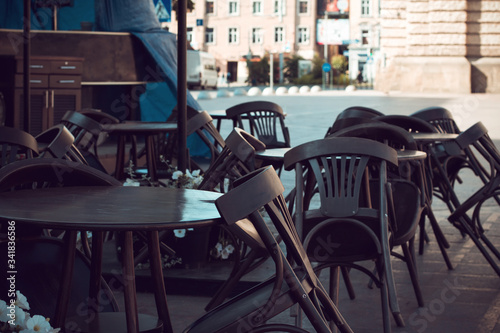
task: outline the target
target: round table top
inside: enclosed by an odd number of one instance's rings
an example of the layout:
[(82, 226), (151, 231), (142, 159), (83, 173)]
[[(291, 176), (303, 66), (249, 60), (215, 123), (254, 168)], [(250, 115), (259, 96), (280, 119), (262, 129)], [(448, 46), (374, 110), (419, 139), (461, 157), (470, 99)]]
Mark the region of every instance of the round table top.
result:
[(214, 203), (221, 194), (217, 192), (213, 192), (190, 189), (178, 189), (159, 187), (96, 186), (83, 186), (79, 187), (63, 187), (32, 190), (22, 190), (0, 194), (0, 220), (12, 220), (16, 222), (32, 223), (46, 228), (96, 230), (147, 230), (178, 229), (194, 227), (200, 227), (212, 225), (220, 220), (220, 215)]
[(456, 139), (458, 136), (458, 134), (450, 133), (411, 133), (414, 139), (419, 142), (431, 142), (448, 141)]
[(268, 160), (276, 160), (280, 161), (284, 159), (284, 155), (290, 150), (293, 148), (270, 148), (265, 150), (257, 151), (255, 152), (256, 156), (267, 159)]
[(103, 124), (102, 127), (103, 131), (110, 133), (125, 133), (138, 134), (142, 133), (146, 134), (151, 133), (165, 132), (169, 132), (176, 131), (178, 127), (177, 123), (167, 122), (152, 122), (130, 121), (114, 124)]
[(397, 155), (398, 161), (415, 160), (421, 160), (426, 158), (427, 156), (426, 152), (418, 150), (395, 150), (397, 151)]

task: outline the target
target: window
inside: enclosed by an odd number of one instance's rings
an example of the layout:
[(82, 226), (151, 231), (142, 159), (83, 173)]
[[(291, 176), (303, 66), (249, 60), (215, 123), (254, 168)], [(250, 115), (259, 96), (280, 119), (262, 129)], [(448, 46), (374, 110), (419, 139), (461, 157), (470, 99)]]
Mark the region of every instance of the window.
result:
[(208, 44), (214, 44), (215, 42), (214, 32), (214, 28), (210, 27), (207, 27), (205, 30), (205, 43)]
[(186, 33), (186, 37), (188, 42), (192, 42), (193, 40), (193, 27), (187, 27)]
[(308, 9), (309, 1), (307, 0), (299, 0), (298, 2), (299, 10), (299, 14), (306, 14), (308, 13)]
[(263, 13), (263, 9), (262, 0), (254, 0), (252, 3), (252, 13), (255, 15), (261, 15)]
[(273, 13), (276, 15), (284, 15), (285, 13), (285, 0), (274, 0), (273, 3)]
[(306, 27), (298, 27), (297, 32), (297, 43), (300, 44), (309, 44), (309, 29)]
[(238, 15), (239, 13), (239, 1), (232, 0), (234, 1), (228, 1), (229, 8), (228, 11), (229, 15)]
[(370, 4), (370, 0), (361, 0), (361, 16), (369, 16), (371, 15)]
[(252, 31), (252, 43), (255, 44), (262, 44), (263, 42), (263, 29), (261, 28), (253, 28)]
[(367, 29), (362, 29), (361, 32), (361, 43), (362, 45), (366, 45), (370, 44), (369, 41), (369, 30)]
[(216, 0), (206, 0), (206, 13), (209, 14), (214, 14), (214, 1)]
[(284, 28), (282, 27), (275, 27), (275, 34), (274, 41), (275, 43), (279, 43), (284, 42)]
[(229, 28), (228, 33), (228, 40), (229, 44), (237, 44), (238, 42), (238, 28)]

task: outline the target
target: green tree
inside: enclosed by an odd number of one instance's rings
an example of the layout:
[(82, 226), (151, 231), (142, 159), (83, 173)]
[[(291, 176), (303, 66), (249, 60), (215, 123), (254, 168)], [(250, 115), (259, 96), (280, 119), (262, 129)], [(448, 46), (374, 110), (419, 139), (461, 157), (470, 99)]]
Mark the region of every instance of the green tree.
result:
[(331, 58), (331, 63), (332, 67), (337, 73), (341, 74), (345, 73), (348, 68), (348, 62), (346, 57), (342, 55), (336, 55)]
[(249, 73), (248, 82), (254, 82), (257, 84), (264, 84), (269, 82), (269, 71), (270, 69), (268, 56), (264, 56), (259, 62), (247, 62), (249, 65), (248, 69)]
[(322, 68), (324, 61), (318, 54), (315, 54), (313, 59), (312, 62), (313, 66), (311, 74), (314, 79), (321, 79), (323, 74), (322, 69)]
[(284, 79), (289, 82), (293, 82), (298, 78), (299, 72), (299, 60), (303, 60), (303, 57), (300, 56), (295, 54), (290, 58), (286, 58), (285, 60), (284, 75)]

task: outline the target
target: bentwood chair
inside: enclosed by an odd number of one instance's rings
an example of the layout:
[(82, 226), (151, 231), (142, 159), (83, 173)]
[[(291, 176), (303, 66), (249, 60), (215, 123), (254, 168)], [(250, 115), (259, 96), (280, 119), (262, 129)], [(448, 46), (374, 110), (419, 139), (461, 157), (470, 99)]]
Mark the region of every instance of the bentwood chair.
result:
[[(300, 307), (312, 324), (316, 332), (332, 332), (328, 322), (333, 322), (341, 332), (353, 332), (329, 297), (314, 272), (296, 231), (282, 194), (284, 189), (273, 167), (269, 166), (257, 170), (243, 177), (236, 182), (234, 188), (217, 200), (216, 205), (227, 227), (235, 233), (248, 244), (254, 244), (258, 247), (265, 247), (275, 264), (276, 273), (273, 277), (220, 305), (197, 320), (186, 329), (184, 333), (251, 332), (291, 332), (304, 333), (308, 331), (296, 326), (279, 322), (267, 323), (276, 315), (295, 305)], [(286, 247), (287, 251), (286, 256), (273, 233), (262, 216), (260, 210), (263, 206)]]
[[(427, 208), (422, 216), (423, 217), (427, 216), (428, 217), (447, 265), (448, 269), (454, 269), (445, 252), (444, 249), (449, 247), (449, 244), (440, 229), (432, 211), (433, 187), (433, 175), (432, 152), (432, 146), (417, 143), (418, 149), (424, 151), (429, 155), (426, 161), (424, 170), (425, 174), (425, 195)], [(403, 128), (411, 134), (414, 133), (438, 133), (437, 129), (429, 123), (421, 119), (414, 117), (403, 115), (387, 115), (373, 118), (379, 121)], [(422, 254), (424, 241), (430, 241), (424, 229), (425, 220), (422, 218), (421, 225), (421, 234), (419, 248), (419, 253)]]
[[(387, 166), (397, 167), (398, 163), (396, 151), (387, 145), (373, 140), (351, 137), (336, 137), (309, 142), (293, 148), (285, 154), (284, 166), (286, 170), (295, 169), (296, 179), (296, 210), (294, 215), (297, 231), (311, 262), (317, 263), (316, 272), (333, 267), (349, 267), (367, 274), (375, 283), (380, 290), (384, 332), (391, 332), (390, 315), (391, 311), (398, 326), (404, 326), (397, 299), (390, 258), (390, 230), (396, 227), (395, 221), (388, 222), (395, 216), (391, 184), (387, 179)], [(330, 276), (331, 294), (333, 298), (338, 289), (336, 274)], [(309, 194), (316, 191), (319, 195), (319, 208), (311, 205)], [(376, 266), (375, 274), (358, 263), (374, 260)], [(370, 173), (377, 175), (370, 180)], [(372, 192), (377, 194), (372, 201)]]
[[(278, 104), (267, 101), (253, 101), (239, 104), (231, 107), (226, 110), (226, 114), (228, 118), (233, 120), (234, 126), (245, 130), (265, 144), (267, 149), (282, 148), (287, 148), (291, 147), (291, 141), (288, 127), (285, 124), (285, 115), (282, 108)], [(270, 160), (264, 157), (257, 157), (257, 160), (261, 162), (261, 165), (266, 164), (272, 164), (275, 168), (280, 173), (283, 165), (281, 160)], [(248, 126), (243, 126), (246, 119), (248, 122)]]
[[(467, 199), (461, 202), (453, 190), (452, 185), (448, 182), (449, 189), (454, 209), (448, 220), (455, 226), (470, 237), (496, 273), (500, 276), (500, 268), (497, 261), (500, 260), (500, 253), (485, 233), (483, 226), (483, 216), (481, 216), (481, 209), (483, 205), (500, 204), (500, 153), (489, 136), (486, 128), (480, 121), (460, 134), (455, 141), (458, 147), (468, 155), (473, 152), (482, 157), (488, 171), (488, 181)], [(447, 179), (446, 175), (442, 176)]]
[[(437, 142), (431, 146), (429, 151), (432, 158), (432, 171), (434, 191), (434, 195), (446, 204), (452, 214), (454, 210), (454, 205), (451, 198), (452, 194), (448, 191), (446, 182), (452, 183), (454, 189), (458, 184), (462, 184), (461, 172), (465, 169), (469, 169), (485, 184), (489, 181), (488, 172), (479, 161), (476, 155), (467, 147), (462, 150), (457, 148), (455, 142)], [(450, 133), (459, 134), (462, 132), (456, 123), (451, 112), (443, 107), (430, 107), (416, 112), (410, 115), (426, 121), (433, 125), (439, 133)], [(447, 180), (442, 179), (440, 168), (443, 168), (448, 178)]]
[(84, 157), (88, 164), (106, 173), (106, 170), (100, 161), (98, 156), (98, 146), (101, 135), (103, 133), (101, 124), (82, 113), (75, 111), (67, 111), (62, 117), (61, 122), (73, 135), (75, 139), (73, 144), (77, 147)]
[[(399, 161), (398, 169), (388, 168), (388, 178), (391, 183), (395, 215), (391, 221), (393, 226), (390, 242), (392, 250), (400, 246), (404, 255), (391, 250), (391, 254), (405, 262), (412, 282), (417, 301), (420, 307), (424, 306), (415, 260), (414, 241), (419, 222), (424, 218), (423, 213), (428, 215), (435, 220), (432, 210), (427, 204), (425, 196), (426, 189), (423, 168), (423, 161), (417, 160), (410, 161)], [(417, 145), (412, 136), (405, 130), (399, 127), (379, 122), (370, 124), (353, 126), (334, 133), (329, 137), (359, 137), (378, 141), (388, 145), (394, 149), (406, 151), (417, 151)], [(445, 258), (449, 260), (445, 248), (440, 246)], [(376, 195), (376, 192), (371, 194)]]
[[(219, 191), (224, 193), (231, 189), (235, 180), (255, 170), (255, 153), (256, 151), (265, 149), (265, 145), (250, 134), (238, 128), (234, 128), (225, 140), (226, 145), (216, 160), (210, 167), (205, 174), (202, 182), (198, 188), (202, 190)], [(208, 311), (221, 304), (230, 294), (241, 277), (254, 269), (264, 262), (269, 257), (264, 246), (250, 246), (239, 239), (233, 233), (223, 226), (221, 231), (233, 239), (233, 243), (236, 249), (234, 253), (234, 266), (228, 278), (216, 292), (205, 308)]]
[(30, 159), (38, 156), (38, 147), (36, 139), (30, 134), (21, 130), (4, 126), (0, 126), (0, 168), (1, 168), (8, 164), (21, 159)]

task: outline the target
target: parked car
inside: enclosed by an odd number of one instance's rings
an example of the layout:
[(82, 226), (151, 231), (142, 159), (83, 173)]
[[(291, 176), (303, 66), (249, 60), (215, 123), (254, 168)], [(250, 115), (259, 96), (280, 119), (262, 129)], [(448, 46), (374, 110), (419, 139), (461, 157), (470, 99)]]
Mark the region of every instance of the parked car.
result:
[(188, 89), (192, 89), (196, 87), (203, 89), (210, 87), (216, 90), (217, 86), (218, 74), (216, 68), (216, 61), (214, 57), (210, 54), (206, 52), (189, 50), (187, 52), (187, 79)]

